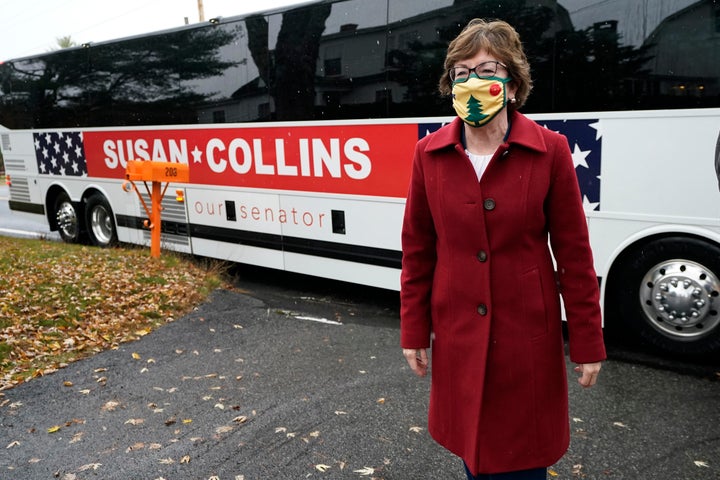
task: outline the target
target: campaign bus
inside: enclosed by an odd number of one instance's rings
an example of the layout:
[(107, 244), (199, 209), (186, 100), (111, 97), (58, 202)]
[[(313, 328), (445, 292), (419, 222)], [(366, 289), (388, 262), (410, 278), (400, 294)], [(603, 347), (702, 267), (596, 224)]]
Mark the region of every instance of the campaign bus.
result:
[(130, 160), (169, 162), (188, 165), (189, 182), (171, 184), (162, 204), (162, 248), (208, 257), (390, 289), (399, 289), (401, 258), (400, 232), (414, 144), (453, 118), (451, 102), (436, 92), (447, 45), (471, 18), (504, 18), (520, 32), (532, 67), (534, 87), (523, 113), (568, 138), (584, 203), (602, 299), (605, 323), (672, 354), (720, 354), (720, 195), (715, 167), (720, 160), (720, 3), (710, 0), (507, 0), (314, 0), (286, 8), (210, 21), (149, 34), (68, 48), (0, 63), (0, 140), (13, 212), (44, 221), (66, 241), (105, 246), (121, 243), (150, 245), (144, 198), (122, 185)]

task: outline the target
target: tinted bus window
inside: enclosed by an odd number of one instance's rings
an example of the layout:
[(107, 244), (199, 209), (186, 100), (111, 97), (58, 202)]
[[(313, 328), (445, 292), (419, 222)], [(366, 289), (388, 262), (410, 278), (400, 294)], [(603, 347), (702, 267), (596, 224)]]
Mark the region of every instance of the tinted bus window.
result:
[(218, 25), (202, 25), (63, 51), (0, 64), (0, 124), (10, 128), (31, 128), (121, 125), (147, 125), (431, 116), (453, 115), (449, 99), (438, 96), (437, 87), (448, 43), (472, 17), (501, 18), (513, 24), (522, 36), (532, 69), (534, 89), (523, 111), (529, 113), (720, 107), (720, 5), (714, 0), (668, 0), (664, 2), (560, 0), (414, 0), (340, 0), (292, 8), (282, 12), (221, 21)]

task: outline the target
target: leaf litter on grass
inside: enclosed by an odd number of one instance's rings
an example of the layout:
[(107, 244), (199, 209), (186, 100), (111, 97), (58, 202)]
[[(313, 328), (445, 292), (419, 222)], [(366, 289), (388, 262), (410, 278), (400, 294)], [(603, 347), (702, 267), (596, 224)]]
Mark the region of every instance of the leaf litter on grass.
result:
[(73, 361), (142, 337), (157, 327), (183, 315), (207, 298), (210, 292), (223, 284), (222, 271), (217, 262), (205, 264), (192, 258), (173, 253), (162, 254), (160, 258), (151, 258), (147, 250), (140, 248), (99, 248), (46, 241), (0, 237), (0, 392), (32, 378), (53, 372)]

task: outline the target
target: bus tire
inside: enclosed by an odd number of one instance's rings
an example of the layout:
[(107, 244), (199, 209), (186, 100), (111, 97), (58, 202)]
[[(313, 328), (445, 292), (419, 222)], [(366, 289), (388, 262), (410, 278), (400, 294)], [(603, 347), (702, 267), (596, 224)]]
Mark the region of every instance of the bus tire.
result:
[(100, 247), (108, 247), (116, 245), (118, 242), (117, 233), (114, 216), (110, 204), (102, 194), (94, 193), (87, 199), (85, 211), (85, 218), (89, 240), (92, 245)]
[(627, 253), (621, 266), (609, 279), (608, 313), (615, 331), (627, 327), (643, 340), (654, 347), (670, 353), (693, 357), (703, 357), (720, 352), (720, 249), (717, 245), (692, 237), (669, 237), (654, 240), (642, 245)]
[(67, 243), (80, 243), (82, 236), (82, 227), (78, 210), (71, 200), (68, 194), (63, 191), (57, 195), (53, 205), (53, 213), (58, 232), (63, 241)]

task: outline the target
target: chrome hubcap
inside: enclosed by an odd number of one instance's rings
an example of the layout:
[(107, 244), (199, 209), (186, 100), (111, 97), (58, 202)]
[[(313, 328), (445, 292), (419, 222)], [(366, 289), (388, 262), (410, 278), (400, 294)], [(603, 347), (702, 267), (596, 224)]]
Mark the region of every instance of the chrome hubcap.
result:
[(91, 228), (95, 237), (101, 245), (106, 245), (111, 242), (113, 231), (112, 219), (106, 208), (101, 205), (94, 208), (91, 214)]
[(650, 269), (643, 279), (639, 293), (643, 310), (651, 325), (662, 334), (675, 340), (686, 341), (694, 341), (709, 334), (720, 325), (720, 317), (717, 310), (718, 295), (720, 294), (720, 282), (713, 272), (702, 265), (691, 261), (676, 259), (663, 262)]
[(75, 210), (70, 202), (63, 202), (59, 207), (56, 216), (58, 227), (66, 238), (75, 238), (78, 234), (78, 219)]

